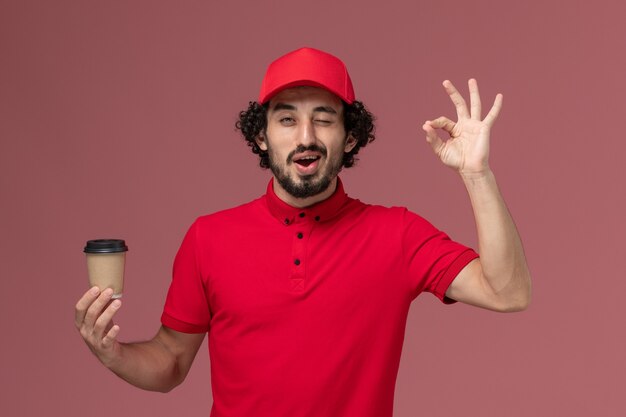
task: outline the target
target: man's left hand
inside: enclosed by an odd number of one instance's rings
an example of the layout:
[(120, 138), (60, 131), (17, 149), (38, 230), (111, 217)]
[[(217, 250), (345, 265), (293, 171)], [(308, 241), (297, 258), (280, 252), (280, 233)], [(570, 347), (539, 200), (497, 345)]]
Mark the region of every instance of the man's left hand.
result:
[[(442, 83), (456, 108), (458, 120), (456, 123), (443, 116), (431, 121), (426, 121), (422, 127), (426, 133), (426, 138), (435, 153), (444, 164), (456, 170), (464, 177), (470, 178), (483, 175), (489, 171), (488, 159), (489, 155), (489, 143), (490, 131), (501, 109), (503, 98), (502, 94), (497, 94), (493, 106), (485, 118), (481, 120), (481, 104), (477, 81), (471, 78), (468, 82), (470, 94), (470, 107), (469, 111), (465, 100), (451, 82), (447, 80)], [(438, 136), (436, 129), (442, 129), (451, 136), (446, 141)]]

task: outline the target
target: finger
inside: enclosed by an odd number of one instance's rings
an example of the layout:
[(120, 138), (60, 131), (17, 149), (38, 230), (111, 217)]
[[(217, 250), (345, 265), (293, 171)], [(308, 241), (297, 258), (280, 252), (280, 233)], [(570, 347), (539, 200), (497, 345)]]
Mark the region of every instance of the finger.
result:
[(121, 306), (121, 300), (113, 300), (111, 303), (102, 313), (97, 319), (94, 325), (94, 331), (93, 333), (98, 341), (106, 332), (111, 325), (113, 317), (117, 312)]
[(440, 150), (443, 145), (443, 140), (438, 136), (436, 132), (430, 124), (432, 122), (426, 122), (422, 127), (426, 134), (426, 140), (431, 146), (435, 154), (439, 155)]
[(426, 122), (433, 128), (438, 130), (438, 128), (442, 129), (452, 136), (452, 132), (454, 128), (456, 125), (456, 123), (447, 118), (443, 116), (431, 121)]
[(89, 290), (80, 298), (75, 307), (75, 325), (78, 329), (82, 326), (87, 310), (97, 297), (100, 293), (99, 287), (95, 286)]
[(101, 292), (101, 293), (88, 309), (84, 319), (83, 324), (91, 328), (93, 327), (97, 318), (99, 317), (107, 303), (110, 301), (113, 291), (111, 288), (108, 288)]
[(114, 325), (104, 337), (102, 340), (102, 346), (106, 348), (110, 348), (113, 344), (115, 341), (118, 334), (119, 334), (120, 328), (118, 325)]
[(468, 82), (470, 94), (470, 105), (471, 119), (476, 120), (481, 120), (481, 103), (477, 81), (474, 79), (470, 79)]
[(456, 108), (458, 119), (471, 117), (468, 112), (467, 105), (465, 101), (462, 96), (454, 86), (449, 80), (445, 80), (443, 83), (444, 88), (449, 95)]
[(503, 99), (503, 95), (501, 94), (497, 94), (492, 107), (487, 115), (484, 120), (484, 122), (488, 124), (490, 126), (494, 123), (497, 118), (502, 107)]

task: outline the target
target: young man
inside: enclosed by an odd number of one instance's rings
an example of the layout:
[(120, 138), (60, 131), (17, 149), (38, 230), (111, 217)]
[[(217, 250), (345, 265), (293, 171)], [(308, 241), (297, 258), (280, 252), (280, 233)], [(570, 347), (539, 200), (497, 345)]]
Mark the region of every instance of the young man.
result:
[[(502, 105), (501, 94), (483, 120), (477, 81), (470, 80), (470, 108), (449, 81), (443, 83), (457, 110), (458, 122), (443, 117), (423, 123), (426, 139), (444, 164), (458, 171), (467, 188), (475, 214), (481, 255), (449, 238), (420, 217), (403, 208), (388, 208), (364, 204), (347, 196), (337, 175), (343, 167), (350, 167), (358, 150), (374, 139), (372, 116), (355, 97), (347, 69), (339, 59), (322, 51), (304, 47), (275, 60), (268, 68), (258, 101), (240, 114), (239, 127), (263, 167), (270, 167), (273, 174), (265, 195), (247, 204), (197, 219), (186, 234), (175, 260), (173, 278), (162, 317), (162, 327), (152, 340), (140, 343), (119, 343), (116, 338), (120, 328), (111, 320), (122, 304), (118, 299), (110, 303), (111, 291), (92, 288), (76, 305), (76, 326), (92, 351), (104, 365), (130, 383), (144, 389), (168, 391), (183, 381), (205, 334), (209, 333), (213, 397), (212, 417), (287, 416), (391, 416), (394, 390), (410, 301), (426, 290), (447, 304), (458, 301), (497, 311), (517, 311), (526, 308), (530, 299), (530, 278), (519, 237), (488, 165), (489, 133)], [(450, 140), (439, 139), (436, 129), (448, 131)]]

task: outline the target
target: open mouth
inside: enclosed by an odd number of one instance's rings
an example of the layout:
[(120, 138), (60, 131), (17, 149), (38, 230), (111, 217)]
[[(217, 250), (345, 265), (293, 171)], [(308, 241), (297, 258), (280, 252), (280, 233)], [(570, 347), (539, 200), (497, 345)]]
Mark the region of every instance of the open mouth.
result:
[(295, 159), (294, 158), (294, 163), (304, 167), (307, 167), (314, 163), (318, 160), (320, 159), (320, 157), (315, 155), (309, 155), (311, 156), (306, 156)]

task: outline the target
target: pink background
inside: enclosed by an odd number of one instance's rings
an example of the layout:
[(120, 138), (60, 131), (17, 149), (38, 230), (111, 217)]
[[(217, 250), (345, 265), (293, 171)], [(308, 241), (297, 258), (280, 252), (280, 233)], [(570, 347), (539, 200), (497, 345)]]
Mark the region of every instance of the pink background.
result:
[(625, 410), (626, 364), (624, 248), (625, 222), (624, 126), (625, 58), (624, 2), (404, 1), (333, 1), (304, 2), (4, 1), (0, 4), (0, 140), (2, 318), (0, 416), (91, 415), (208, 416), (211, 403), (208, 355), (204, 344), (185, 383), (167, 395), (140, 391), (124, 383), (99, 365), (73, 328), (73, 306), (87, 286), (82, 246), (91, 237), (122, 237), (130, 244), (124, 305), (118, 319), (122, 341), (150, 338), (157, 329), (174, 256), (183, 235), (195, 217), (247, 201), (261, 194), (269, 177), (232, 127), (238, 112), (255, 99), (265, 67), (273, 58), (303, 45), (315, 46), (340, 56), (349, 66), (357, 94), (378, 117), (378, 140), (362, 152), (360, 165), (342, 175), (349, 194), (367, 202), (408, 206), (465, 244), (476, 245), (470, 205), (459, 178), (433, 158), (420, 127), (424, 120), (455, 112), (440, 84), (448, 77), (466, 93), (468, 77), (478, 78), (486, 108), (498, 92), (504, 93), (504, 109), (493, 131), (492, 166), (522, 235), (534, 280), (534, 301), (527, 312), (505, 316), (462, 305), (447, 307), (425, 294), (412, 305), (396, 392), (395, 416), (624, 416)]

